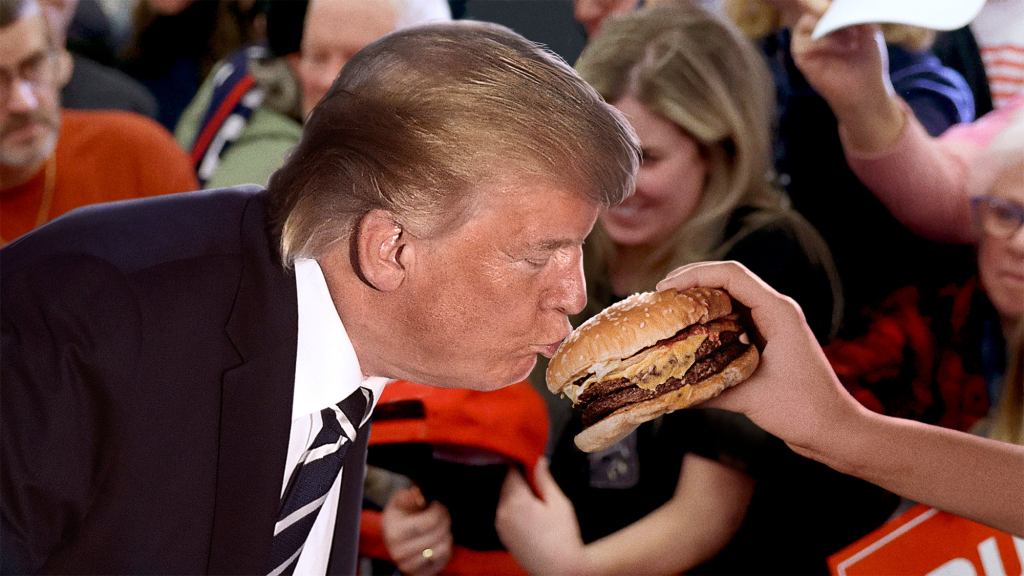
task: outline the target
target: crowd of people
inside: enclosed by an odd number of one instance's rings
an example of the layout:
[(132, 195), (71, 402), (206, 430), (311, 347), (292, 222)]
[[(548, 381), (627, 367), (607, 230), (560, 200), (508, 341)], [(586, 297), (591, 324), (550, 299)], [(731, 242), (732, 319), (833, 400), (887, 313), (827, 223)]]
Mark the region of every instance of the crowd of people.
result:
[[(141, 0), (0, 0), (0, 256), (3, 342), (0, 572), (414, 574), (828, 574), (827, 559), (917, 500), (1016, 534), (1024, 534), (1024, 237), (1024, 0), (987, 0), (969, 27), (939, 32), (906, 24), (860, 24), (813, 38), (827, 0), (576, 0), (572, 5), (588, 45), (571, 64), (504, 25), (463, 19), (468, 3), (451, 0)], [(764, 342), (761, 364), (751, 380), (700, 407), (665, 414), (600, 453), (581, 453), (571, 440), (584, 427), (569, 401), (546, 392), (545, 362), (573, 327), (634, 292), (698, 286), (724, 287), (747, 309)]]

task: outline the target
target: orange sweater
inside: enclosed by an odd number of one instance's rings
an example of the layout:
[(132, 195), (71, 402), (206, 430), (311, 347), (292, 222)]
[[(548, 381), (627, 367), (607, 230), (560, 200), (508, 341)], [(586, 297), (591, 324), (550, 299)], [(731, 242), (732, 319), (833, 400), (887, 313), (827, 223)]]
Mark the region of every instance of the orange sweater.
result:
[[(54, 154), (35, 176), (20, 185), (0, 190), (0, 243), (6, 243), (30, 231), (41, 221), (46, 222), (75, 208), (89, 204), (194, 190), (199, 188), (187, 156), (179, 147), (171, 135), (150, 119), (128, 112), (63, 110), (59, 140)], [(47, 171), (51, 163), (53, 167), (52, 197), (48, 211), (43, 207), (46, 189)]]

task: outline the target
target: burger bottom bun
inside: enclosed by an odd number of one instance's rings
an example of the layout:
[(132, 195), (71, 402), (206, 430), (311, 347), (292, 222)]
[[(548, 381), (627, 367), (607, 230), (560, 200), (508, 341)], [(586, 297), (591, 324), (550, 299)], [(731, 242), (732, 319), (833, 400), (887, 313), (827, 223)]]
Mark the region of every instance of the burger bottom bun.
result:
[(649, 400), (622, 407), (576, 435), (574, 440), (577, 447), (585, 452), (593, 452), (605, 449), (622, 439), (643, 423), (675, 410), (696, 405), (717, 396), (726, 389), (747, 379), (756, 368), (759, 362), (759, 353), (753, 345), (746, 351), (730, 363), (721, 371), (702, 381), (676, 389)]

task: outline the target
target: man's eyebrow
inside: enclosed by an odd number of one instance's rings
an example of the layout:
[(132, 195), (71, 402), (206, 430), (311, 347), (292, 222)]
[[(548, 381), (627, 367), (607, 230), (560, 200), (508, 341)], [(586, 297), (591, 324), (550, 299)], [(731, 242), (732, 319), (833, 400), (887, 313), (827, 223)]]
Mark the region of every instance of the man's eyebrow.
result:
[(582, 240), (565, 238), (563, 239), (551, 239), (542, 241), (535, 245), (537, 248), (542, 250), (551, 251), (567, 247), (574, 247), (582, 245)]
[(33, 65), (39, 62), (47, 56), (49, 51), (45, 48), (41, 47), (27, 54), (20, 60), (14, 64), (15, 72), (20, 72), (21, 67)]

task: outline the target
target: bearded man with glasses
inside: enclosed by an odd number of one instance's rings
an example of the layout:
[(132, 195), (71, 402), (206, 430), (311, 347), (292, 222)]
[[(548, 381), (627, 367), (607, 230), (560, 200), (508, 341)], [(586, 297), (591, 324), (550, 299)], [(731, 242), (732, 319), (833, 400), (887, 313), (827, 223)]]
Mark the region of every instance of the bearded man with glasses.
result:
[(68, 211), (87, 204), (192, 190), (197, 186), (188, 158), (168, 133), (148, 118), (127, 112), (62, 110), (59, 93), (70, 72), (68, 55), (54, 41), (42, 11), (36, 2), (28, 0), (3, 0), (0, 4), (0, 107), (0, 246)]

